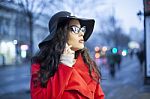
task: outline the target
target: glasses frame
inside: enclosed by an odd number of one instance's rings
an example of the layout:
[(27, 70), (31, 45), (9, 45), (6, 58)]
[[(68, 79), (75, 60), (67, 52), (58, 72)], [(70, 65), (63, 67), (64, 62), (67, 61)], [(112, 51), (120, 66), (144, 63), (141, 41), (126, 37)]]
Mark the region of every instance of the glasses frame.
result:
[(79, 34), (81, 32), (85, 34), (86, 32), (86, 26), (79, 27), (75, 25), (72, 25), (67, 28), (72, 32), (76, 34)]

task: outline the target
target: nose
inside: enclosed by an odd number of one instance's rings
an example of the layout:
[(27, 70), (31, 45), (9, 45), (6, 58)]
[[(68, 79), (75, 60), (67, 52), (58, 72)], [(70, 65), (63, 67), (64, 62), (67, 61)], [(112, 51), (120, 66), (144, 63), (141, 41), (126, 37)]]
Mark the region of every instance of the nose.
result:
[(80, 31), (79, 36), (84, 36), (84, 33)]

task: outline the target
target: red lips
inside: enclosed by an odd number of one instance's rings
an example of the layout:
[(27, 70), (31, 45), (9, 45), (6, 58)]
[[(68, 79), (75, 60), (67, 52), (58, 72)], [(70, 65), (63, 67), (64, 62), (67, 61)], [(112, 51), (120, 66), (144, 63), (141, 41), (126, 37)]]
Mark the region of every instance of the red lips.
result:
[(80, 38), (79, 43), (84, 43), (84, 41), (85, 40), (81, 39)]

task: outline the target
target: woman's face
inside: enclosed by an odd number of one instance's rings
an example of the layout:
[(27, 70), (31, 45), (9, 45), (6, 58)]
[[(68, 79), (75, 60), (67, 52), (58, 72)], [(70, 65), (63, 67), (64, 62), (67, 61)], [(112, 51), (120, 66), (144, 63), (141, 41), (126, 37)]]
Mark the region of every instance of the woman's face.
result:
[(73, 20), (70, 20), (68, 28), (68, 42), (66, 42), (70, 45), (72, 45), (71, 49), (75, 51), (80, 50), (78, 49), (83, 49), (84, 47), (84, 39), (83, 38), (85, 30), (85, 27), (81, 27), (79, 20), (71, 19)]

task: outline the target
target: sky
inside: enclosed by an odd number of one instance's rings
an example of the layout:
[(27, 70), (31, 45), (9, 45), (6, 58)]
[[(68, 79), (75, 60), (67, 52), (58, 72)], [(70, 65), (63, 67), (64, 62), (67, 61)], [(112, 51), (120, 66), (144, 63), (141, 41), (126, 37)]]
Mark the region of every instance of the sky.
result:
[[(90, 18), (94, 18), (96, 21), (95, 29), (93, 30), (99, 31), (99, 20), (105, 18), (105, 15), (111, 15), (112, 11), (115, 17), (116, 17), (124, 31), (126, 32), (124, 33), (129, 33), (130, 28), (132, 28), (133, 27), (139, 29), (137, 30), (142, 30), (143, 28), (143, 21), (144, 20), (140, 21), (137, 15), (140, 9), (143, 13), (143, 0), (104, 0), (104, 4), (103, 2), (102, 4), (103, 0), (98, 0), (94, 2), (89, 2), (94, 0), (84, 0), (86, 1), (84, 5), (88, 6), (86, 7), (85, 8), (87, 9), (84, 9), (83, 5), (78, 4), (78, 6), (76, 5), (72, 5), (73, 0), (69, 0), (66, 2), (64, 2), (64, 5), (67, 5), (68, 3), (69, 7), (65, 6), (63, 9), (69, 11), (78, 16)], [(50, 12), (46, 10), (46, 14), (48, 12)], [(62, 10), (61, 8), (57, 10)], [(56, 11), (56, 10), (54, 10), (54, 14)], [(74, 9), (71, 9), (73, 8), (74, 6)], [(82, 9), (79, 8), (82, 7)], [(62, 5), (61, 3), (60, 6)], [(69, 8), (70, 7), (71, 5), (71, 8)], [(94, 8), (93, 6), (94, 4)], [(112, 9), (113, 7), (113, 11)]]
[(141, 22), (137, 16), (137, 13), (140, 9), (143, 13), (143, 0), (112, 0), (113, 4), (114, 4), (115, 12), (115, 16), (121, 20), (121, 24), (123, 25), (123, 29), (127, 32), (129, 32), (129, 30), (131, 27), (135, 27), (139, 29), (140, 30), (144, 29), (143, 28), (143, 19)]

